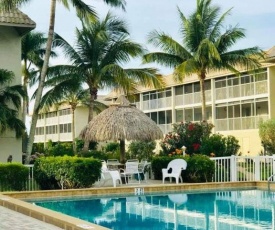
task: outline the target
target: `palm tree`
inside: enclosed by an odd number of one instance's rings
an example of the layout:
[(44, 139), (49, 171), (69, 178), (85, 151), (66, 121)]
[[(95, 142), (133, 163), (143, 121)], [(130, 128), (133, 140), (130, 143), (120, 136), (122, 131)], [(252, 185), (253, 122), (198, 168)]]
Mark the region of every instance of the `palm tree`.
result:
[[(28, 91), (28, 87), (30, 79), (31, 79), (32, 73), (37, 71), (38, 68), (41, 72), (41, 69), (43, 65), (43, 57), (45, 53), (45, 48), (47, 40), (43, 33), (39, 32), (30, 32), (23, 36), (22, 39), (21, 45), (22, 49), (21, 50), (22, 70), (23, 82), (23, 86), (26, 92)], [(28, 114), (29, 106), (29, 102), (28, 97), (27, 97), (23, 99), (22, 111), (23, 113), (23, 120), (25, 123), (26, 117), (27, 112)], [(35, 66), (36, 69), (34, 69)]]
[[(124, 21), (117, 18), (108, 13), (102, 21), (98, 20), (83, 24), (82, 30), (76, 29), (76, 44), (75, 48), (73, 47), (61, 38), (55, 41), (63, 48), (65, 54), (73, 65), (71, 66), (60, 66), (53, 75), (56, 75), (63, 71), (63, 77), (69, 76), (79, 80), (82, 83), (86, 83), (88, 87), (90, 96), (89, 113), (88, 122), (92, 120), (94, 109), (94, 103), (97, 97), (98, 90), (104, 88), (112, 88), (121, 87), (126, 95), (138, 85), (161, 87), (163, 83), (162, 82), (160, 76), (156, 74), (156, 69), (150, 68), (127, 69), (122, 67), (121, 64), (125, 64), (132, 58), (141, 56), (144, 52), (143, 48), (139, 44), (135, 43), (130, 40), (128, 31)], [(86, 142), (83, 150), (87, 150), (88, 146), (88, 142)]]
[(212, 70), (228, 70), (238, 74), (237, 66), (241, 66), (250, 70), (259, 68), (260, 65), (259, 60), (263, 57), (262, 52), (258, 47), (246, 48), (247, 49), (232, 50), (232, 46), (240, 39), (245, 37), (244, 29), (237, 27), (229, 27), (222, 33), (223, 27), (223, 23), (227, 15), (230, 13), (231, 9), (226, 12), (219, 17), (220, 9), (218, 6), (211, 6), (211, 0), (197, 0), (197, 8), (187, 19), (179, 8), (178, 10), (181, 22), (181, 30), (182, 44), (173, 39), (172, 37), (162, 32), (153, 31), (149, 35), (148, 41), (162, 50), (159, 52), (153, 52), (149, 53), (144, 56), (144, 62), (147, 63), (155, 62), (168, 67), (174, 68), (174, 76), (176, 80), (181, 81), (187, 76), (197, 74), (200, 84), (202, 107), (202, 120), (206, 120), (205, 85), (204, 83), (208, 72)]
[(16, 137), (20, 137), (24, 134), (25, 128), (25, 126), (23, 122), (18, 117), (18, 111), (21, 105), (21, 97), (25, 97), (26, 96), (26, 92), (25, 92), (23, 87), (20, 85), (9, 86), (9, 85), (12, 81), (14, 77), (14, 73), (10, 71), (2, 69), (0, 69), (0, 132), (1, 134), (8, 130), (10, 130), (15, 131)]
[[(77, 81), (73, 78), (65, 79), (61, 76), (57, 75), (51, 79), (47, 80), (45, 84), (45, 88), (49, 88), (49, 89), (42, 98), (40, 106), (41, 106), (41, 110), (47, 110), (57, 105), (59, 106), (64, 104), (69, 105), (72, 113), (72, 140), (74, 153), (76, 154), (76, 148), (75, 125), (75, 111), (78, 105), (82, 105), (89, 108), (89, 94), (88, 90), (83, 88), (80, 81)], [(108, 107), (105, 104), (95, 101), (95, 112), (98, 113), (102, 111)], [(49, 70), (56, 68), (54, 67), (50, 67)]]
[[(74, 8), (75, 7), (78, 16), (83, 19), (87, 20), (96, 17), (96, 13), (92, 7), (88, 5), (82, 0), (50, 0), (51, 4), (50, 11), (50, 16), (48, 33), (48, 37), (42, 70), (37, 92), (35, 100), (32, 118), (29, 140), (27, 147), (27, 155), (30, 156), (32, 150), (32, 146), (34, 141), (35, 130), (38, 118), (39, 106), (42, 96), (44, 85), (50, 58), (51, 50), (53, 39), (55, 22), (56, 2), (61, 2), (68, 10), (70, 2)], [(0, 5), (0, 9), (6, 11), (12, 10), (18, 7), (32, 1), (30, 0), (1, 0)], [(124, 9), (125, 1), (123, 0), (103, 0), (104, 2), (113, 6), (118, 6)]]

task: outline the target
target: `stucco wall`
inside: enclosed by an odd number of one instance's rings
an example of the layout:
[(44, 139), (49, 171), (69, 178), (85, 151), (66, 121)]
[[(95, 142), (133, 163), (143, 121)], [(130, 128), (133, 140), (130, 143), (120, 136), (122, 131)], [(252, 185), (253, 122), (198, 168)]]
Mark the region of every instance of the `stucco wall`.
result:
[[(21, 39), (18, 35), (16, 31), (12, 28), (0, 26), (0, 68), (9, 70), (13, 71), (16, 76), (12, 84), (20, 84), (21, 82)], [(13, 161), (21, 162), (22, 150), (22, 145), (21, 138), (17, 139), (16, 140), (14, 132), (8, 132), (0, 136), (0, 162), (6, 162), (8, 156), (11, 154), (13, 155)]]
[(263, 146), (262, 148), (261, 142), (258, 131), (258, 129), (255, 129), (251, 130), (244, 130), (232, 131), (228, 131), (218, 132), (224, 135), (232, 135), (236, 137), (239, 141), (239, 144), (241, 147), (239, 151), (242, 153), (242, 156), (246, 156), (250, 155), (253, 156), (258, 155), (262, 150), (263, 152)]

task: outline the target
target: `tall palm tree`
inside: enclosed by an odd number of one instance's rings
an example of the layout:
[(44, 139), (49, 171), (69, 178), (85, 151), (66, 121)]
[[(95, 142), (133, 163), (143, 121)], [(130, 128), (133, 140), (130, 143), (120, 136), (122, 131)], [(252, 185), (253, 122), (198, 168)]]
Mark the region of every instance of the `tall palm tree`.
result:
[(197, 74), (200, 84), (202, 107), (202, 120), (206, 120), (205, 84), (204, 83), (208, 72), (212, 70), (228, 70), (238, 74), (237, 66), (241, 66), (247, 69), (257, 69), (260, 65), (259, 60), (263, 57), (262, 52), (258, 47), (247, 48), (245, 49), (232, 50), (232, 46), (239, 40), (245, 37), (244, 29), (237, 27), (229, 27), (223, 31), (223, 24), (227, 15), (230, 13), (231, 9), (219, 16), (220, 7), (211, 5), (212, 0), (197, 0), (197, 8), (187, 19), (178, 8), (181, 23), (180, 32), (181, 30), (182, 43), (178, 42), (168, 35), (163, 32), (152, 31), (149, 35), (148, 41), (162, 50), (159, 52), (153, 52), (149, 53), (144, 56), (144, 62), (147, 63), (155, 62), (165, 66), (174, 68), (174, 75), (176, 80), (182, 81), (185, 77), (193, 74)]
[[(63, 47), (64, 53), (69, 59), (73, 66), (60, 66), (53, 75), (56, 75), (63, 71), (63, 76), (74, 77), (75, 81), (77, 79), (82, 83), (86, 83), (88, 87), (90, 95), (89, 115), (88, 122), (92, 120), (94, 109), (94, 103), (97, 97), (98, 90), (104, 88), (110, 88), (121, 87), (124, 91), (126, 95), (138, 85), (161, 87), (162, 83), (160, 76), (156, 73), (156, 69), (150, 68), (138, 68), (134, 69), (130, 68), (123, 68), (122, 65), (130, 61), (130, 58), (138, 57), (145, 53), (142, 46), (130, 40), (128, 30), (124, 21), (117, 18), (108, 13), (102, 21), (98, 20), (83, 24), (82, 30), (76, 29), (76, 44), (75, 48), (73, 47), (61, 38), (55, 42), (60, 43), (60, 46)], [(88, 142), (86, 142), (84, 147), (85, 151), (88, 147)]]
[[(47, 110), (57, 105), (59, 106), (64, 104), (69, 105), (72, 113), (72, 140), (74, 153), (76, 154), (76, 148), (75, 125), (75, 111), (78, 105), (83, 105), (81, 106), (89, 107), (89, 91), (83, 88), (81, 82), (77, 80), (77, 82), (74, 78), (64, 79), (62, 76), (56, 75), (51, 79), (47, 80), (45, 84), (45, 88), (49, 88), (49, 90), (43, 95), (40, 106), (41, 106), (41, 110)], [(108, 107), (105, 104), (95, 101), (95, 112), (98, 113), (102, 111)], [(56, 68), (54, 67), (50, 67), (49, 70)]]
[(9, 85), (12, 81), (14, 77), (14, 73), (10, 71), (2, 69), (0, 69), (0, 132), (1, 134), (8, 130), (10, 130), (15, 131), (16, 137), (19, 137), (23, 135), (25, 130), (25, 126), (23, 122), (18, 117), (18, 111), (21, 105), (21, 99), (26, 96), (26, 92), (25, 92), (23, 87), (20, 85), (9, 86)]
[[(63, 4), (68, 10), (70, 2), (75, 9), (79, 17), (87, 20), (96, 17), (96, 14), (93, 8), (85, 3), (83, 0), (50, 0), (51, 4), (50, 9), (50, 16), (48, 33), (48, 37), (42, 70), (37, 92), (35, 100), (32, 118), (29, 140), (27, 147), (27, 155), (30, 156), (32, 150), (32, 146), (34, 141), (35, 130), (38, 118), (38, 113), (40, 101), (42, 97), (43, 90), (49, 62), (52, 44), (54, 32), (55, 21), (56, 3), (59, 2)], [(11, 10), (32, 1), (30, 0), (1, 0), (0, 5), (0, 9), (5, 10)], [(125, 2), (124, 0), (103, 0), (104, 2), (113, 6), (118, 6), (124, 8)]]
[[(23, 36), (22, 39), (21, 45), (22, 49), (21, 50), (22, 70), (23, 82), (23, 86), (26, 92), (28, 91), (28, 87), (30, 79), (31, 79), (32, 73), (38, 69), (41, 71), (43, 64), (43, 57), (45, 53), (45, 49), (47, 41), (47, 39), (42, 32), (30, 32)], [(23, 120), (25, 123), (26, 117), (27, 112), (28, 114), (29, 106), (29, 101), (27, 96), (23, 101), (22, 109), (23, 115)]]

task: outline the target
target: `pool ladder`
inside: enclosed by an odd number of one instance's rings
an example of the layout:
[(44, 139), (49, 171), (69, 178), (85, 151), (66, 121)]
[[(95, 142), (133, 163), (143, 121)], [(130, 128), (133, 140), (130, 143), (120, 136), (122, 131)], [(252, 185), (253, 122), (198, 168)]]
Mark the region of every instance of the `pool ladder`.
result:
[(270, 191), (270, 184), (271, 182), (275, 182), (275, 181), (271, 180), (275, 177), (275, 174), (271, 175), (268, 179), (268, 191)]

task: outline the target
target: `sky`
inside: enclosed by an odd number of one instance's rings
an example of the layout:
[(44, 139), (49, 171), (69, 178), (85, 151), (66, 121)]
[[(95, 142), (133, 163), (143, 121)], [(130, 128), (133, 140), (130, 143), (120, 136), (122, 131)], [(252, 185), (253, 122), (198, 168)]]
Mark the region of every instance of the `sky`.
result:
[[(147, 34), (153, 30), (162, 31), (170, 35), (180, 42), (179, 23), (179, 16), (177, 10), (178, 6), (187, 18), (195, 9), (196, 5), (196, 0), (126, 0), (126, 11), (119, 9), (112, 8), (104, 3), (100, 0), (85, 0), (86, 3), (94, 7), (100, 18), (104, 17), (108, 11), (121, 18), (126, 20), (130, 31), (130, 36), (132, 40), (141, 44), (150, 51), (154, 51), (154, 47), (147, 43)], [(264, 50), (268, 49), (275, 45), (275, 9), (274, 0), (213, 0), (212, 3), (221, 7), (221, 14), (232, 8), (231, 12), (224, 24), (226, 27), (239, 25), (238, 26), (245, 29), (246, 33), (246, 37), (238, 42), (234, 48), (235, 49), (257, 46)], [(75, 27), (81, 28), (78, 18), (75, 15), (75, 10), (71, 7), (70, 12), (57, 0), (55, 31), (73, 45), (75, 41)], [(30, 3), (20, 9), (26, 14), (37, 23), (36, 30), (47, 34), (49, 21), (50, 4), (50, 0), (31, 0)], [(151, 64), (150, 66), (157, 67), (162, 74), (171, 74), (172, 70)], [(140, 68), (142, 66), (140, 61), (135, 60), (127, 65), (132, 68)], [(50, 64), (60, 64), (66, 61), (61, 57)]]

